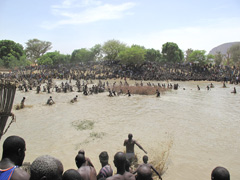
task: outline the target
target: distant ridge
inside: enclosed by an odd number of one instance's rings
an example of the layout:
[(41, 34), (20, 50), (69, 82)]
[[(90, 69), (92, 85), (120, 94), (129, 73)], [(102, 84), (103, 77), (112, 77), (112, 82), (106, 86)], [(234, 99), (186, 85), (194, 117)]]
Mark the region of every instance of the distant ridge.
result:
[(240, 44), (240, 42), (228, 42), (230, 43), (225, 43), (213, 48), (209, 53), (210, 54), (214, 55), (218, 52), (221, 52), (221, 54), (226, 54), (228, 49), (232, 46), (236, 44)]

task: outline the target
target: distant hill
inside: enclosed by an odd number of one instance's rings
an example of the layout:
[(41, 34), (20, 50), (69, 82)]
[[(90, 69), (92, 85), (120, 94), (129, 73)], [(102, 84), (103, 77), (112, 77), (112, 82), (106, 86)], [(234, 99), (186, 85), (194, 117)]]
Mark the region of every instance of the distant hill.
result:
[(232, 42), (228, 43), (225, 43), (218, 46), (212, 49), (209, 53), (210, 54), (214, 55), (218, 52), (221, 52), (221, 54), (226, 54), (228, 49), (233, 45), (238, 44), (240, 44), (240, 42)]

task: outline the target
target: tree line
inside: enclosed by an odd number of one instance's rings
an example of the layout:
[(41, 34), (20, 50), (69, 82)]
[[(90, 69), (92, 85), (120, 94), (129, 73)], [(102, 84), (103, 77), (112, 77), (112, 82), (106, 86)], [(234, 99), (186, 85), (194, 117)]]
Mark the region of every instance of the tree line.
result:
[(162, 50), (148, 49), (143, 46), (134, 44), (130, 46), (128, 46), (124, 43), (117, 40), (109, 40), (103, 43), (103, 45), (97, 44), (90, 49), (84, 48), (74, 50), (71, 55), (61, 54), (59, 51), (47, 52), (52, 49), (52, 43), (47, 41), (43, 41), (36, 39), (30, 39), (26, 44), (26, 49), (22, 45), (11, 40), (0, 40), (0, 67), (11, 68), (28, 66), (33, 64), (46, 65), (55, 65), (73, 63), (71, 64), (105, 61), (109, 61), (113, 62), (116, 61), (127, 65), (142, 64), (147, 61), (163, 63), (196, 63), (203, 65), (211, 63), (215, 63), (215, 65), (219, 65), (240, 66), (240, 45), (238, 44), (232, 46), (225, 55), (218, 52), (214, 55), (208, 55), (205, 50), (197, 50), (189, 49), (184, 53), (175, 42), (168, 42), (162, 45)]

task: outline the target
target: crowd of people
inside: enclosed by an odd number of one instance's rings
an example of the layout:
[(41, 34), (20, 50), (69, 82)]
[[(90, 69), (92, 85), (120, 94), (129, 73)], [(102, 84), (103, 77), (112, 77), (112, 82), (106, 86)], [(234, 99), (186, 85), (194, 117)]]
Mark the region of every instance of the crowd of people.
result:
[[(90, 159), (85, 156), (84, 150), (80, 150), (75, 157), (75, 161), (77, 168), (67, 169), (69, 170), (64, 171), (64, 167), (62, 163), (59, 159), (49, 155), (43, 155), (38, 157), (31, 163), (30, 168), (30, 174), (21, 168), (24, 160), (26, 148), (25, 140), (21, 137), (17, 136), (10, 136), (6, 138), (3, 144), (2, 154), (2, 158), (0, 162), (0, 180), (106, 180), (152, 180), (152, 170), (156, 173), (158, 177), (162, 180), (162, 177), (152, 165), (148, 163), (148, 157), (145, 155), (143, 158), (143, 163), (141, 164), (134, 170), (131, 169), (130, 166), (133, 161), (134, 155), (134, 145), (136, 145), (147, 154), (147, 153), (143, 148), (137, 141), (133, 139), (133, 135), (129, 134), (127, 139), (124, 142), (124, 146), (126, 146), (126, 153), (121, 152), (117, 152), (114, 156), (114, 164), (117, 170), (114, 175), (113, 170), (108, 161), (109, 157), (106, 151), (101, 152), (99, 155), (99, 159), (102, 167), (97, 174), (96, 170)], [(211, 180), (230, 180), (230, 173), (226, 168), (222, 167), (217, 167), (212, 170), (211, 176)]]

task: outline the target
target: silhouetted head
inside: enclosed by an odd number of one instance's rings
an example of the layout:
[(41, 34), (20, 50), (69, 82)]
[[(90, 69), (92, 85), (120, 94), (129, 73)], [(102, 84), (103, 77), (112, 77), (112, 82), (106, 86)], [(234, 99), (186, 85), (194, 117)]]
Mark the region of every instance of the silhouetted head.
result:
[(128, 139), (131, 140), (133, 136), (130, 132), (128, 135)]
[(82, 180), (82, 179), (78, 171), (74, 169), (70, 169), (66, 171), (65, 171), (62, 177), (62, 180)]
[(214, 169), (213, 170), (211, 174), (211, 179), (214, 180), (230, 180), (230, 176), (229, 172), (226, 168), (222, 167), (217, 167)]
[[(61, 170), (56, 158), (53, 157), (48, 155), (43, 155), (45, 156), (41, 156), (34, 160), (30, 167), (30, 174), (31, 172), (30, 180), (60, 180), (62, 179), (62, 175)], [(58, 161), (60, 162), (59, 159)]]
[(75, 162), (77, 167), (80, 168), (81, 167), (84, 162), (85, 164), (86, 159), (85, 161), (85, 156), (82, 154), (78, 154), (75, 158)]
[(145, 165), (141, 165), (138, 169), (137, 171), (137, 175), (136, 180), (152, 180), (152, 172), (149, 166)]
[(124, 153), (122, 152), (117, 152), (114, 157), (114, 164), (116, 168), (124, 168), (125, 170), (126, 157)]
[(146, 155), (144, 155), (143, 157), (143, 161), (146, 165), (148, 161), (148, 156)]
[(99, 159), (102, 164), (108, 164), (109, 157), (107, 152), (105, 151), (101, 152), (99, 155)]
[(15, 165), (21, 166), (23, 162), (25, 155), (26, 147), (24, 139), (18, 136), (8, 136), (10, 137), (6, 138), (3, 144), (3, 148), (2, 159), (7, 158), (9, 158), (13, 163), (14, 161)]
[(81, 150), (78, 151), (78, 154), (82, 154), (85, 155), (85, 151), (81, 149)]

